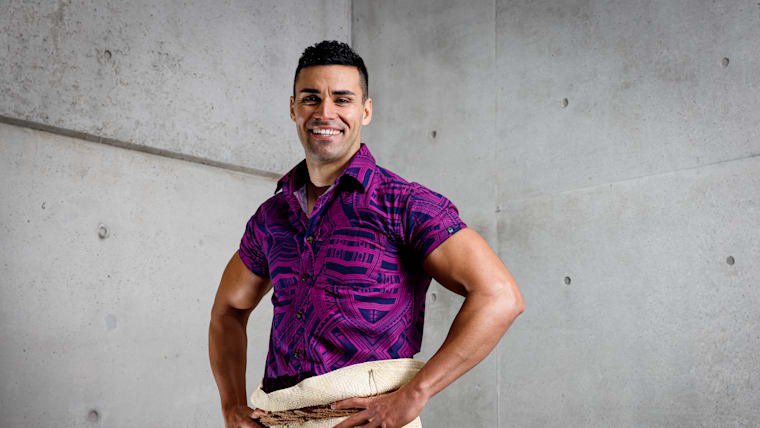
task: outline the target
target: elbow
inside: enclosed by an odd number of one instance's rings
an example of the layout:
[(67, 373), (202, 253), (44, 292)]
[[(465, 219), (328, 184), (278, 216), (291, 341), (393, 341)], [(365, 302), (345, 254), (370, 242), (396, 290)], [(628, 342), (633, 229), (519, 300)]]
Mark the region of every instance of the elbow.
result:
[(512, 305), (511, 310), (514, 314), (514, 318), (515, 318), (524, 312), (525, 308), (525, 303), (521, 296), (520, 295), (518, 301), (514, 302)]
[(504, 306), (505, 310), (504, 311), (509, 324), (511, 324), (518, 316), (524, 312), (525, 308), (525, 304), (522, 298), (519, 296), (516, 298), (510, 298), (506, 301)]
[(510, 283), (503, 286), (503, 309), (509, 324), (525, 311), (525, 303), (521, 293), (515, 283)]
[(502, 324), (507, 328), (525, 309), (525, 302), (519, 289), (514, 281), (505, 280), (491, 283), (489, 287), (468, 293), (464, 299), (476, 299), (485, 311), (489, 313), (489, 317), (493, 317), (497, 324)]

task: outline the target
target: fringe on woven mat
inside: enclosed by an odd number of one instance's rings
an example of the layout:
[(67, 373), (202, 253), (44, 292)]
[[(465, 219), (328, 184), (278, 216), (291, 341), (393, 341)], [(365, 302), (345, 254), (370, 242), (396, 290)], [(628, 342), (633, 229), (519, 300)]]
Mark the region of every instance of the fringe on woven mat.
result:
[(258, 419), (259, 423), (267, 427), (285, 425), (291, 423), (303, 423), (311, 420), (328, 418), (349, 416), (360, 411), (362, 409), (332, 409), (327, 405), (318, 405), (296, 409), (281, 411), (274, 411), (262, 416)]

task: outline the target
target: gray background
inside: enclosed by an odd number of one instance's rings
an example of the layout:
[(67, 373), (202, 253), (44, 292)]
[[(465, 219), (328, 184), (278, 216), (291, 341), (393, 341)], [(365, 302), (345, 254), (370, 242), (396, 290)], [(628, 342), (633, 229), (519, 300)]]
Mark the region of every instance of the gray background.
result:
[[(760, 289), (760, 5), (755, 1), (404, 1), (44, 2), (0, 0), (0, 379), (0, 427), (222, 426), (218, 397), (207, 359), (207, 329), (210, 307), (224, 265), (235, 250), (246, 220), (274, 189), (275, 179), (304, 156), (286, 111), (296, 62), (303, 48), (325, 38), (349, 42), (367, 61), (375, 112), (363, 138), (381, 165), (445, 194), (456, 203), (464, 220), (485, 237), (514, 275), (524, 294), (528, 308), (485, 361), (430, 401), (422, 415), (426, 426), (755, 426), (760, 424)], [(462, 300), (434, 285), (429, 294), (422, 360), (430, 356), (442, 341)], [(249, 323), (249, 391), (262, 375), (272, 309), (266, 298)], [(109, 231), (105, 240), (97, 236), (101, 224)]]

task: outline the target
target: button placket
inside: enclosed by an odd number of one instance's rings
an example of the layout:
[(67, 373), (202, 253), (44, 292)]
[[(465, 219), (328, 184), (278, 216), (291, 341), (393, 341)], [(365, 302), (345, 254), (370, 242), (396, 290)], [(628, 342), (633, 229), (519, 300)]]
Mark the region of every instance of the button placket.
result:
[(335, 189), (333, 189), (318, 198), (312, 210), (312, 214), (308, 219), (306, 234), (306, 241), (310, 246), (315, 240), (314, 235), (318, 225), (321, 221), (321, 217), (326, 211), (333, 194), (335, 193)]
[(315, 241), (314, 236), (306, 234), (308, 235), (304, 239), (304, 250), (301, 256), (301, 265), (302, 267), (301, 280), (304, 284), (309, 285), (310, 283), (309, 279), (311, 279), (311, 271), (313, 271), (314, 255), (314, 251), (312, 245)]

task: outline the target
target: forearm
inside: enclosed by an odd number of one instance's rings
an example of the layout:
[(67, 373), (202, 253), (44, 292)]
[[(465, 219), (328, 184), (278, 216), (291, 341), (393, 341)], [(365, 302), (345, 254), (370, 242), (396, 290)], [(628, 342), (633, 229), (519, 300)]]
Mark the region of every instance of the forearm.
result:
[(515, 319), (523, 311), (523, 304), (520, 296), (512, 293), (508, 286), (497, 292), (473, 292), (469, 293), (453, 322), (445, 341), (435, 354), (405, 388), (415, 397), (425, 401), (446, 387), (485, 358), (493, 349)]
[(224, 411), (236, 405), (243, 405), (247, 404), (245, 377), (247, 340), (245, 328), (247, 315), (244, 311), (234, 314), (212, 314), (209, 330), (209, 351), (211, 366), (220, 394), (222, 409)]

